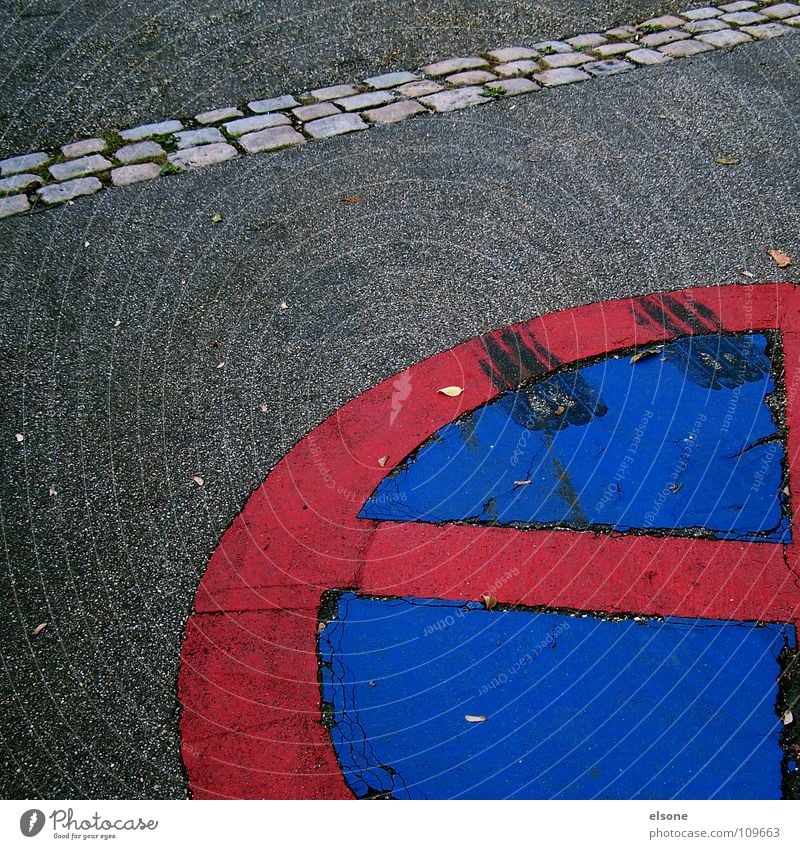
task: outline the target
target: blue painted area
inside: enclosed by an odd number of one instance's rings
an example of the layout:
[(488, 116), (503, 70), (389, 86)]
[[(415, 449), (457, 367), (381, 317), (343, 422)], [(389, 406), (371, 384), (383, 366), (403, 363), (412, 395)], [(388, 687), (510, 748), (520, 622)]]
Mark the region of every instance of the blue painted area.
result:
[[(781, 723), (776, 714), (778, 655), (785, 643), (794, 647), (794, 629), (787, 625), (672, 619), (608, 620), (551, 612), (487, 611), (477, 605), (420, 599), (374, 599), (346, 593), (339, 598), (337, 616), (320, 635), (323, 700), (331, 705), (335, 722), (330, 732), (345, 778), (357, 797), (386, 793), (395, 798), (781, 798)], [(464, 716), (487, 716), (486, 722), (468, 723)]]
[(747, 539), (788, 543), (791, 538), (783, 491), (785, 450), (765, 398), (775, 390), (764, 334), (696, 336), (661, 346), (657, 353), (632, 363), (629, 356), (613, 357), (575, 370), (556, 373), (526, 388), (503, 393), (499, 398), (441, 429), (402, 466), (383, 481), (361, 510), (362, 519), (433, 522), (466, 521), (504, 525), (611, 529), (619, 531), (704, 529), (717, 539)]

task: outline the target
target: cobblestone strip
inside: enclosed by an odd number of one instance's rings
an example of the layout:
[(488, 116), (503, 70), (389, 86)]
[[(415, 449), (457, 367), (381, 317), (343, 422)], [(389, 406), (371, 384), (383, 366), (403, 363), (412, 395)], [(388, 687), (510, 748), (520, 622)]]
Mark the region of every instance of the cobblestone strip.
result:
[(172, 119), (111, 132), (98, 137), (77, 140), (53, 150), (29, 152), (0, 161), (0, 218), (28, 213), (96, 193), (107, 186), (120, 187), (253, 154), (275, 151), (424, 114), (449, 112), (564, 85), (621, 74), (640, 68), (796, 32), (800, 27), (800, 4), (773, 0), (740, 0), (719, 5), (698, 7), (599, 32), (582, 33), (569, 38), (492, 49), (477, 55), (454, 57), (428, 64), (416, 71), (394, 71), (367, 78), (356, 84), (346, 83), (203, 111), (192, 118)]

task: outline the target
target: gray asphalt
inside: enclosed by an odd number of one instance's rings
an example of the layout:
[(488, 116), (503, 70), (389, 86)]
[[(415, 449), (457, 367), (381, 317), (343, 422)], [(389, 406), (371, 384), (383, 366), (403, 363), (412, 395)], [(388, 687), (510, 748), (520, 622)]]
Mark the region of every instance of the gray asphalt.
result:
[(265, 3), (253, 0), (9, 0), (0, 22), (4, 58), (0, 71), (0, 158), (139, 122), (197, 114), (201, 110), (322, 85), (359, 79), (381, 71), (410, 68), (450, 55), (540, 38), (570, 35), (597, 27), (606, 27), (682, 7), (680, 0), (512, 0), (492, 4), (474, 0), (356, 0), (352, 2), (308, 0)]
[[(0, 245), (4, 258), (0, 347), (6, 386), (2, 399), (2, 608), (4, 612), (0, 794), (13, 797), (183, 797), (187, 792), (178, 749), (175, 684), (182, 631), (199, 578), (218, 539), (251, 492), (292, 444), (346, 400), (418, 360), (499, 325), (584, 302), (691, 285), (739, 282), (785, 279), (765, 251), (776, 246), (800, 259), (800, 199), (797, 192), (800, 38), (793, 36), (640, 72), (380, 129), (98, 195), (54, 211), (0, 222)], [(718, 166), (717, 156), (737, 156), (740, 165)], [(35, 639), (30, 631), (45, 620), (50, 625)], [(200, 490), (189, 479), (198, 473), (206, 482)]]

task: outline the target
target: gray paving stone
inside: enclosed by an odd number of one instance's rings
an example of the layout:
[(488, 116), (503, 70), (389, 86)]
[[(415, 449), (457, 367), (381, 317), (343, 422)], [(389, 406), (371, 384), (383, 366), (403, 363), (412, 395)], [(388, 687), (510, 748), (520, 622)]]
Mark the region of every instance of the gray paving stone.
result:
[(592, 49), (591, 53), (598, 57), (603, 59), (621, 55), (637, 48), (638, 45), (627, 42), (616, 42), (611, 44), (601, 45)]
[(269, 113), (267, 114), (257, 115), (231, 121), (223, 124), (225, 131), (230, 135), (236, 137), (249, 133), (272, 127), (289, 124), (290, 120), (287, 116), (281, 113)]
[(512, 78), (514, 79), (499, 80), (485, 87), (492, 96), (515, 96), (532, 92), (539, 90), (540, 86), (528, 79), (522, 78)]
[(756, 8), (759, 4), (750, 0), (736, 0), (736, 2), (720, 5), (720, 9), (729, 13), (736, 13), (745, 10)]
[(8, 193), (24, 191), (36, 185), (41, 185), (43, 181), (38, 175), (23, 173), (0, 179), (0, 193)]
[(698, 35), (697, 39), (716, 48), (725, 48), (752, 41), (751, 36), (741, 31), (730, 29), (720, 31), (707, 33)]
[(645, 48), (629, 51), (625, 56), (625, 60), (632, 61), (640, 65), (656, 65), (665, 63), (671, 61), (671, 57), (656, 50)]
[(42, 187), (37, 190), (37, 194), (44, 203), (52, 205), (66, 202), (80, 196), (91, 195), (99, 191), (102, 187), (101, 182), (95, 177), (84, 177), (71, 181)]
[(75, 158), (84, 156), (95, 153), (99, 153), (107, 149), (107, 144), (105, 140), (100, 138), (90, 138), (65, 145), (61, 147), (61, 151), (64, 156), (68, 158)]
[(198, 146), (205, 144), (224, 142), (225, 138), (217, 127), (205, 127), (201, 129), (182, 131), (175, 134), (178, 149), (180, 150)]
[(468, 57), (457, 57), (437, 62), (425, 66), (420, 70), (429, 76), (438, 77), (447, 76), (462, 71), (485, 68), (489, 65), (488, 61), (482, 57), (478, 56), (472, 56)]
[(783, 24), (789, 24), (796, 27), (800, 27), (800, 15), (787, 19), (784, 19)]
[(672, 15), (663, 15), (646, 20), (639, 25), (639, 29), (646, 27), (657, 27), (661, 29), (666, 30), (681, 26), (684, 22), (683, 18)]
[(539, 55), (537, 51), (529, 47), (525, 47), (515, 46), (516, 47), (498, 48), (493, 49), (484, 54), (493, 62), (501, 64), (515, 61), (535, 58)]
[(283, 109), (289, 109), (301, 105), (291, 94), (278, 97), (252, 101), (247, 104), (248, 108), (253, 112), (260, 114), (267, 113)]
[(391, 102), (395, 99), (394, 93), (389, 91), (373, 91), (335, 100), (335, 104), (340, 107), (346, 112), (353, 112), (368, 108), (373, 108)]
[(541, 65), (536, 61), (532, 60), (518, 60), (495, 66), (492, 70), (501, 77), (512, 77), (528, 75), (533, 73), (541, 69)]
[(575, 48), (589, 48), (598, 46), (607, 42), (605, 36), (599, 33), (586, 33), (566, 39), (566, 43)]
[(238, 139), (239, 143), (246, 152), (252, 154), (267, 151), (273, 151), (305, 143), (305, 137), (291, 126), (281, 126), (245, 135)]
[(573, 51), (573, 47), (564, 41), (554, 40), (543, 40), (532, 45), (532, 49), (536, 50), (541, 55), (549, 55), (555, 53), (565, 53)]
[(120, 131), (121, 138), (126, 141), (137, 141), (154, 137), (170, 135), (176, 132), (184, 129), (183, 124), (177, 120), (167, 120), (162, 122), (146, 124)]
[(687, 39), (687, 40), (675, 42), (663, 46), (657, 49), (673, 58), (685, 58), (714, 49), (711, 45), (705, 44), (695, 39)]
[(672, 29), (648, 34), (640, 39), (639, 44), (645, 47), (655, 48), (673, 42), (686, 39), (686, 32), (681, 30), (676, 30)]
[(300, 121), (310, 121), (336, 114), (340, 112), (337, 106), (330, 102), (324, 102), (299, 107), (292, 110), (292, 114)]
[(423, 112), (427, 111), (419, 102), (409, 100), (390, 104), (379, 108), (368, 110), (362, 116), (372, 123), (379, 124), (386, 124), (395, 123)]
[(622, 40), (633, 39), (639, 34), (635, 27), (625, 25), (612, 28), (606, 31), (605, 34), (607, 38), (615, 40)]
[(420, 102), (425, 106), (437, 112), (445, 112), (454, 111), (491, 102), (492, 98), (486, 96), (483, 87), (477, 86), (444, 91), (428, 96), (420, 98)]
[(112, 167), (112, 163), (103, 156), (96, 154), (49, 166), (49, 171), (53, 178), (60, 181), (68, 180), (107, 170)]
[(335, 85), (326, 87), (315, 89), (306, 93), (303, 97), (319, 102), (333, 100), (357, 94), (359, 90), (351, 85)]
[(462, 72), (446, 77), (445, 81), (449, 84), (456, 86), (462, 86), (477, 85), (492, 81), (497, 79), (496, 75), (487, 71), (480, 70)]
[(4, 198), (0, 198), (0, 219), (26, 212), (30, 209), (30, 203), (26, 195), (22, 194)]
[(37, 152), (13, 157), (0, 161), (0, 175), (6, 176), (38, 168), (50, 161), (49, 155), (42, 152)]
[(635, 69), (635, 65), (623, 59), (608, 59), (590, 63), (584, 66), (584, 70), (597, 77), (603, 77), (615, 75), (621, 73)]
[(370, 89), (380, 90), (390, 88), (415, 81), (419, 79), (419, 75), (408, 71), (398, 71), (379, 75), (368, 78), (363, 81)]
[(761, 10), (763, 14), (772, 19), (786, 19), (800, 14), (800, 5), (789, 3), (779, 3), (775, 5), (764, 7)]
[(768, 20), (764, 15), (757, 12), (749, 11), (741, 11), (723, 15), (720, 19), (732, 25), (739, 26), (750, 25), (762, 22)]
[(366, 129), (368, 126), (357, 113), (342, 113), (313, 121), (304, 125), (303, 130), (314, 139), (322, 139), (338, 135)]
[(133, 163), (165, 156), (165, 150), (161, 145), (153, 141), (144, 141), (131, 144), (118, 149), (114, 155), (117, 160), (125, 164)]
[(580, 52), (571, 52), (567, 53), (561, 53), (543, 56), (540, 61), (542, 66), (546, 69), (551, 68), (574, 67), (580, 66), (591, 60), (591, 56)]
[(792, 28), (784, 25), (775, 21), (751, 26), (745, 26), (740, 29), (749, 35), (760, 40), (767, 40), (794, 32)]
[(239, 109), (235, 107), (224, 107), (205, 111), (200, 113), (195, 116), (195, 120), (199, 123), (204, 124), (212, 124), (239, 117), (243, 117), (244, 113)]
[(722, 14), (722, 10), (717, 7), (711, 6), (707, 6), (688, 10), (681, 12), (680, 15), (690, 21), (696, 21), (710, 19), (718, 16)]
[(689, 22), (682, 28), (693, 35), (706, 32), (720, 31), (724, 29), (729, 29), (730, 25), (718, 19), (710, 18), (712, 19), (701, 20)]
[(235, 158), (238, 154), (235, 148), (230, 143), (218, 143), (187, 149), (169, 154), (168, 159), (175, 167), (184, 170), (204, 167), (229, 160)]
[(534, 79), (538, 82), (547, 87), (552, 87), (581, 81), (591, 79), (590, 75), (576, 68), (568, 67), (548, 70), (535, 74)]
[(421, 80), (419, 81), (406, 84), (399, 86), (396, 91), (406, 97), (418, 97), (433, 94), (444, 89), (444, 85), (431, 80)]
[(117, 187), (121, 187), (156, 178), (160, 175), (162, 166), (154, 162), (144, 162), (137, 164), (127, 165), (114, 169), (111, 173), (112, 184)]

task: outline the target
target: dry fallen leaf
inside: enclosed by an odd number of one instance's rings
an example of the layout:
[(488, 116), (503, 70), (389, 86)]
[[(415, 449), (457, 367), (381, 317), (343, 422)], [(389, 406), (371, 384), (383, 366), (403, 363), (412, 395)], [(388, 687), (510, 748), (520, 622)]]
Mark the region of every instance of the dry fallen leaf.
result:
[(267, 403), (260, 403), (259, 408), (262, 413), (266, 413), (267, 412), (269, 408)]
[(352, 205), (360, 203), (364, 201), (363, 197), (355, 195), (347, 195), (342, 197), (341, 202), (345, 204)]
[(47, 622), (43, 622), (38, 625), (34, 628), (32, 632), (32, 636), (36, 637), (46, 628), (48, 624)]
[(191, 480), (199, 487), (205, 486), (204, 485), (204, 480), (200, 475), (196, 475), (191, 478)]
[(635, 363), (644, 358), (661, 352), (661, 348), (653, 347), (639, 351), (633, 355), (630, 359), (630, 363)]
[(487, 610), (492, 610), (497, 604), (497, 598), (493, 596), (488, 594), (481, 595), (481, 600)]
[(51, 484), (49, 488), (49, 496), (53, 496), (57, 495), (57, 489), (55, 485), (56, 484)]
[(216, 367), (219, 369), (223, 368), (225, 365), (225, 361), (223, 360), (218, 363)]
[(566, 408), (562, 405), (560, 405), (555, 409), (554, 414), (556, 416), (560, 416), (564, 413)]
[(449, 397), (458, 397), (463, 393), (464, 389), (463, 387), (455, 386), (448, 386), (443, 388), (437, 389), (438, 393), (445, 395)]
[(792, 264), (792, 258), (780, 249), (771, 249), (767, 251), (779, 268), (785, 268)]
[(319, 635), (323, 632), (325, 628), (327, 623), (323, 622), (318, 622), (316, 628), (316, 634)]
[(286, 301), (282, 301), (280, 304), (280, 308), (281, 310), (285, 310), (288, 308), (288, 304)]
[(19, 443), (23, 442), (25, 438), (23, 434), (21, 433), (16, 433), (15, 436), (17, 442)]
[(385, 467), (389, 459), (389, 455), (385, 455), (381, 457), (380, 457), (377, 462), (380, 467)]
[(219, 213), (215, 213), (215, 214), (211, 216), (211, 221), (214, 223), (218, 223), (222, 221), (223, 219), (221, 214)]
[(529, 485), (533, 481), (529, 479), (527, 480), (516, 480), (513, 482), (515, 486), (522, 486)]
[(782, 717), (782, 721), (784, 725), (788, 725), (792, 724), (793, 720), (793, 714), (791, 710), (786, 710)]
[(118, 319), (114, 321), (113, 326), (115, 328), (117, 328), (122, 325), (120, 324), (122, 323), (121, 320)]
[(487, 716), (483, 715), (465, 715), (465, 721), (472, 723), (478, 723), (487, 721)]
[(718, 164), (727, 166), (732, 165), (739, 164), (739, 157), (729, 156), (727, 157), (719, 157), (715, 158), (715, 162)]

